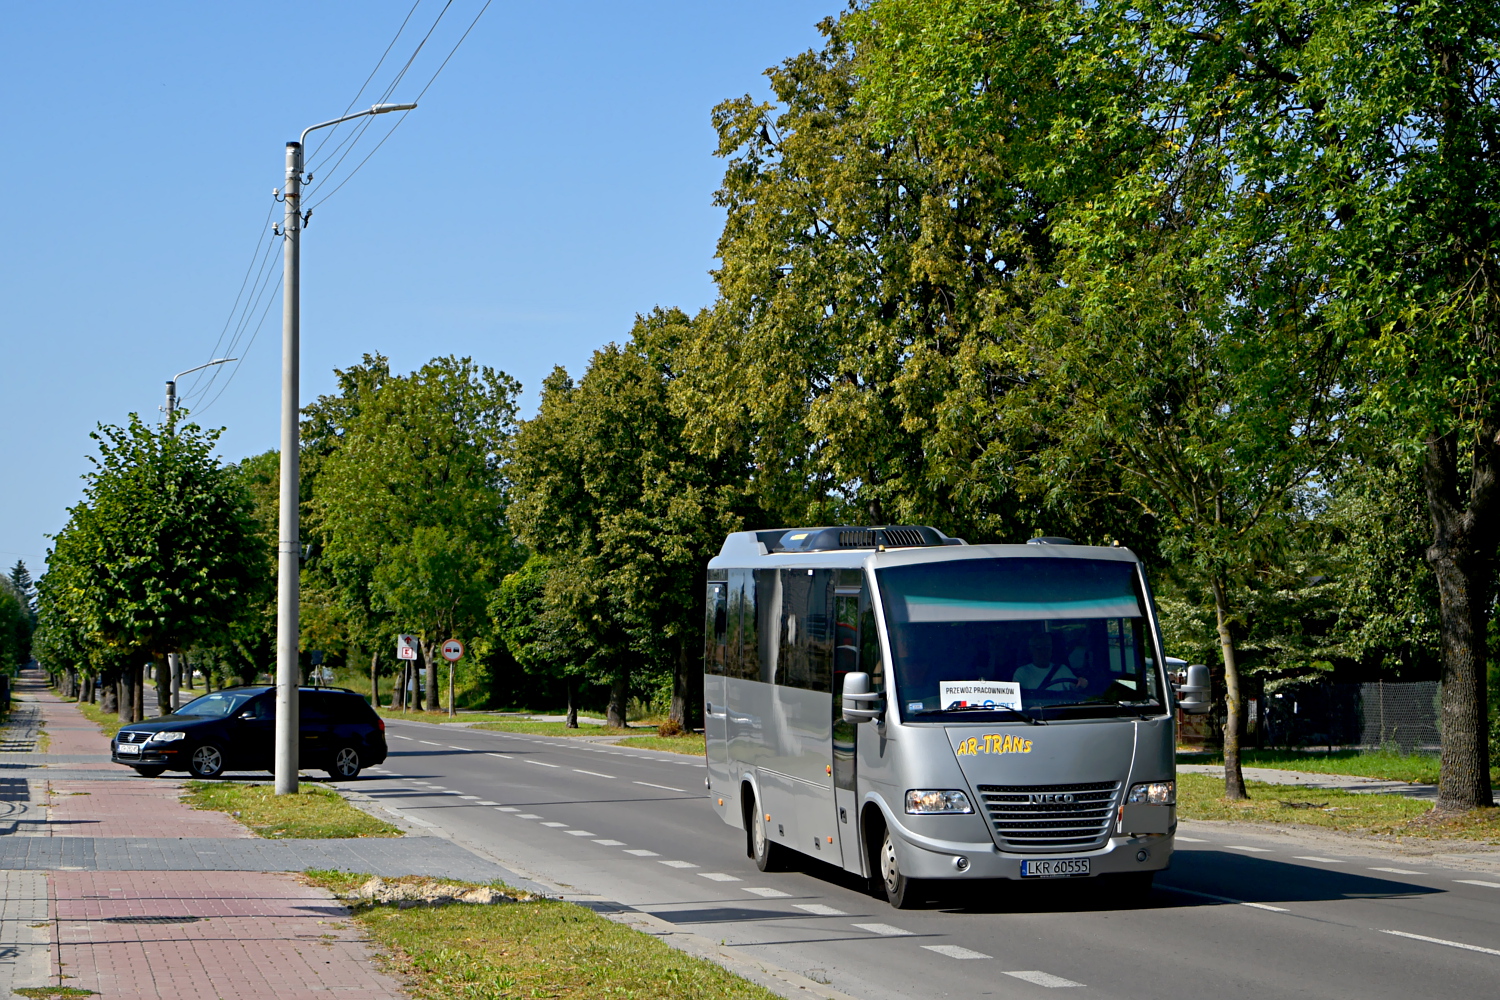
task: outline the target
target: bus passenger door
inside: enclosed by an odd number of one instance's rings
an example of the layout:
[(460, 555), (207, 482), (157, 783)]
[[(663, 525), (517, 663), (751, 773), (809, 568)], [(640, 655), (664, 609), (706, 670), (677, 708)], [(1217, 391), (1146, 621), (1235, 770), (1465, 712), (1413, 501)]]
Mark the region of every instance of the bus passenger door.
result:
[(858, 832), (855, 744), (858, 726), (842, 719), (842, 693), (845, 675), (860, 670), (860, 629), (859, 606), (861, 590), (857, 587), (839, 586), (835, 591), (833, 684), (832, 691), (832, 767), (834, 800), (843, 868), (863, 874)]
[(738, 803), (729, 763), (728, 696), (729, 629), (728, 624), (728, 583), (723, 581), (710, 581), (707, 585), (705, 617), (704, 696), (704, 723), (707, 767), (713, 803), (724, 797), (725, 809), (719, 809), (721, 816), (727, 816), (735, 825), (739, 825)]

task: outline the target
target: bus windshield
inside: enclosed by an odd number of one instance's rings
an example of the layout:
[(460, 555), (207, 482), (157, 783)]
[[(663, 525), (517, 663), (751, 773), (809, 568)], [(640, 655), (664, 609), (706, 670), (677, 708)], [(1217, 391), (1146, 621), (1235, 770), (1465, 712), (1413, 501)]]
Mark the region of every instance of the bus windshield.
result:
[(945, 561), (877, 569), (876, 574), (892, 646), (895, 695), (905, 717), (932, 717), (931, 721), (959, 720), (988, 712), (1042, 718), (1070, 714), (1114, 714), (1160, 708), (1162, 702), (1141, 589), (1133, 562), (1106, 560), (1019, 557)]

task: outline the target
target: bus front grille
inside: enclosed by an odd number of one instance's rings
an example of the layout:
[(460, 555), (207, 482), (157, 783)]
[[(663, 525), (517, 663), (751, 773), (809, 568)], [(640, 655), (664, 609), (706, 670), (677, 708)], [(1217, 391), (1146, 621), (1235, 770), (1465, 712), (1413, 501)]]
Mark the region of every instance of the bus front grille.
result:
[(977, 788), (1002, 849), (1020, 852), (1056, 852), (1094, 849), (1103, 845), (1113, 823), (1120, 782), (1096, 782), (1079, 784), (1011, 786), (982, 785)]

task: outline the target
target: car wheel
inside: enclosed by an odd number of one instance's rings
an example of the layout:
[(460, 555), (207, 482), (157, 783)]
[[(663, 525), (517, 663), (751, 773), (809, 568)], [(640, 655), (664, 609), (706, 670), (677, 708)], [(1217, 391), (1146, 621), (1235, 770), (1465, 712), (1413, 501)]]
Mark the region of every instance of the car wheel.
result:
[(359, 752), (351, 747), (345, 747), (340, 749), (335, 753), (332, 766), (326, 769), (327, 773), (334, 779), (352, 779), (358, 775), (362, 767)]
[(220, 776), (224, 770), (224, 756), (220, 749), (210, 744), (206, 744), (194, 750), (190, 758), (190, 772), (197, 778), (214, 778)]
[(923, 901), (922, 884), (919, 880), (911, 878), (901, 872), (890, 832), (887, 828), (884, 832), (879, 852), (879, 868), (881, 885), (890, 904), (897, 909), (911, 909)]
[(155, 766), (135, 766), (133, 769), (141, 776), (148, 778), (157, 778), (165, 772), (165, 767)]
[(785, 867), (785, 848), (769, 839), (766, 827), (766, 819), (758, 803), (752, 797), (750, 804), (752, 808), (751, 827), (751, 853), (758, 869), (763, 872), (779, 871)]

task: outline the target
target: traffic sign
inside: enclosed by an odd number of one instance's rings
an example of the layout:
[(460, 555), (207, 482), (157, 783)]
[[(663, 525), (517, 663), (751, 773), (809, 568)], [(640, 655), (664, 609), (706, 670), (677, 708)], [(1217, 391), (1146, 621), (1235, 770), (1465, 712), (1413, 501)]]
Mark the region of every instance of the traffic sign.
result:
[(441, 651), (442, 656), (449, 662), (455, 662), (462, 658), (464, 651), (464, 646), (459, 640), (451, 639), (446, 641), (442, 644)]
[(397, 658), (403, 660), (417, 660), (418, 639), (415, 635), (403, 634), (398, 636), (397, 643)]

